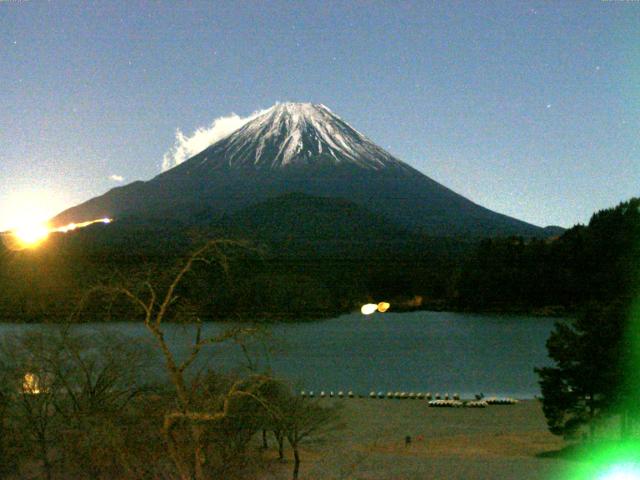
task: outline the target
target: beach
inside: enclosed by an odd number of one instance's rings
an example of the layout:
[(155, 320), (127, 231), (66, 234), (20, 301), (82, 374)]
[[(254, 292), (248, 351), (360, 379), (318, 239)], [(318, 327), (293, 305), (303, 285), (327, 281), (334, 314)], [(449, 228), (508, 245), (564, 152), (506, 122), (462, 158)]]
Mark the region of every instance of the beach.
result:
[[(510, 406), (491, 406), (482, 409), (468, 408), (428, 408), (426, 400), (356, 399), (327, 399), (322, 402), (341, 404), (343, 426), (320, 442), (308, 443), (305, 447), (301, 472), (301, 479), (446, 479), (450, 480), (479, 479), (561, 480), (567, 467), (565, 460), (543, 456), (567, 446), (564, 441), (548, 432), (540, 403), (535, 400), (526, 400)], [(291, 463), (290, 452), (286, 451), (287, 463), (279, 473), (273, 472), (274, 478), (285, 478)], [(406, 446), (406, 436), (411, 436), (411, 442)]]

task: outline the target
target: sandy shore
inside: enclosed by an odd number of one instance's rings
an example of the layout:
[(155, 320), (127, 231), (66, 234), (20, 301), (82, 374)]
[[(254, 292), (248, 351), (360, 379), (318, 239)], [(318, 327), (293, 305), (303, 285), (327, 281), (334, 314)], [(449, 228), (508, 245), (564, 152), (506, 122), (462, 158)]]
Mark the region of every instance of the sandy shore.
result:
[[(546, 480), (561, 479), (567, 466), (566, 461), (552, 458), (539, 458), (539, 454), (561, 449), (566, 443), (548, 432), (540, 404), (532, 400), (509, 406), (493, 406), (483, 409), (428, 408), (425, 400), (390, 400), (346, 399), (325, 401), (342, 403), (344, 428), (323, 442), (306, 446), (301, 473), (302, 479), (505, 479), (535, 479)], [(412, 443), (407, 447), (404, 441), (406, 435), (412, 436)]]

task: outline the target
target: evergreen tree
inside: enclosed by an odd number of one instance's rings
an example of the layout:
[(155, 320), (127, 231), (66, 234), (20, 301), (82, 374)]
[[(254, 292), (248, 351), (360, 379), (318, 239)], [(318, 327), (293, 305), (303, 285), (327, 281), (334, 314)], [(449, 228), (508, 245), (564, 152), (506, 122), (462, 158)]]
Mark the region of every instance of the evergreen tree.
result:
[(625, 371), (630, 344), (625, 334), (628, 320), (628, 310), (625, 303), (620, 302), (607, 306), (592, 306), (574, 320), (558, 322), (546, 343), (550, 358), (554, 360), (555, 366), (535, 369), (540, 378), (543, 408), (550, 431), (555, 434), (569, 437), (575, 434), (584, 426), (588, 426), (592, 437), (598, 419), (603, 417), (621, 412), (626, 400)]

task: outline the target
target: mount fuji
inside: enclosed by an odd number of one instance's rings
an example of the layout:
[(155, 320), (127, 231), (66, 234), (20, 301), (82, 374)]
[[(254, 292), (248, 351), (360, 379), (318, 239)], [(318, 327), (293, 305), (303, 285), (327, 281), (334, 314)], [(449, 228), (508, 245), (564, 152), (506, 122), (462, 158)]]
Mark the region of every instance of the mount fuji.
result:
[(379, 147), (323, 105), (306, 103), (280, 103), (254, 118), (240, 128), (179, 165), (145, 182), (139, 181), (114, 189), (58, 214), (50, 221), (55, 227), (104, 217), (178, 220), (187, 224), (201, 222), (205, 211), (208, 218), (227, 216), (269, 199), (293, 193), (347, 200), (398, 225), (435, 236), (501, 236), (505, 235), (546, 236), (545, 229), (487, 209), (448, 189)]

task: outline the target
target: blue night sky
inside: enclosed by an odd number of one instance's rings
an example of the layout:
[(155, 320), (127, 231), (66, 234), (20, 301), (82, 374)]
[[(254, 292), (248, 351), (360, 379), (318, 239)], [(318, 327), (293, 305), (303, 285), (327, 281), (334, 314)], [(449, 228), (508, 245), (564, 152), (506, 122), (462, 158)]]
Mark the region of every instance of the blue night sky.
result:
[(233, 112), (243, 117), (280, 101), (322, 102), (372, 140), (432, 178), (485, 207), (540, 225), (557, 224), (564, 226), (587, 222), (593, 212), (640, 194), (640, 1), (492, 2), (188, 2), (46, 2), (32, 1), (0, 1), (0, 230), (20, 215), (51, 214), (124, 183), (160, 174), (163, 155), (174, 145), (177, 128), (187, 135)]

